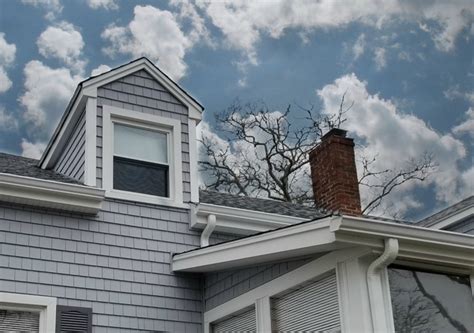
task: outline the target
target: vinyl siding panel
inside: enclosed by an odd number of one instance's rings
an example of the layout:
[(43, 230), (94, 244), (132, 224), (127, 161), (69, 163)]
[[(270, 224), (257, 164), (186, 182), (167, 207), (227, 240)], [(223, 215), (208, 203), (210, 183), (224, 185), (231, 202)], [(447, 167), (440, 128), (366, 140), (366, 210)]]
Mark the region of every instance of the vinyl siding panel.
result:
[(84, 177), (85, 155), (85, 112), (83, 111), (78, 120), (77, 124), (72, 133), (63, 151), (53, 169), (58, 172), (65, 175), (76, 179), (82, 182)]
[(182, 332), (201, 332), (202, 307), (201, 276), (188, 274), (184, 275), (173, 274), (170, 267), (171, 254), (192, 249), (199, 245), (199, 232), (189, 230), (189, 211), (114, 200), (104, 201), (103, 210), (95, 217), (83, 216), (4, 204), (0, 204), (0, 291), (7, 292), (57, 297), (59, 305), (93, 308), (93, 332), (140, 332), (159, 331)]
[(237, 270), (231, 270), (206, 274), (205, 278), (204, 293), (204, 302), (205, 312), (251, 290), (278, 277), (287, 273), (305, 264), (315, 258), (304, 259), (263, 265)]
[(103, 127), (102, 118), (102, 109), (103, 105), (107, 105), (129, 110), (136, 111), (179, 120), (181, 124), (182, 170), (183, 174), (182, 179), (183, 200), (186, 202), (190, 201), (190, 179), (189, 146), (188, 111), (186, 106), (177, 100), (174, 96), (155, 80), (145, 70), (140, 70), (135, 73), (98, 88), (97, 111), (97, 186), (102, 188), (102, 131)]

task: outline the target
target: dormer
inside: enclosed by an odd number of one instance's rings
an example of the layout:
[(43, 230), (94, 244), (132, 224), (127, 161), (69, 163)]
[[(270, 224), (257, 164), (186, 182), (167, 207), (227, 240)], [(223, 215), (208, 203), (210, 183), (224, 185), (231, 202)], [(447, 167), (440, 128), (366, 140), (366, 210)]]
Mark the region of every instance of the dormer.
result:
[(89, 186), (105, 189), (106, 197), (169, 206), (187, 208), (190, 202), (198, 202), (197, 158), (196, 147), (196, 126), (200, 121), (203, 108), (199, 103), (145, 57), (81, 82), (78, 86), (62, 118), (39, 163), (41, 168), (50, 169), (78, 180)]

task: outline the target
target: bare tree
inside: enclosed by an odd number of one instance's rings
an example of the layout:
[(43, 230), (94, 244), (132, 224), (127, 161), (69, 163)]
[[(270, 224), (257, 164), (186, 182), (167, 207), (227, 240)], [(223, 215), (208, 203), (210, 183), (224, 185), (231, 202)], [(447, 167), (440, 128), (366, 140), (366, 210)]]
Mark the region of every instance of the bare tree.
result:
[[(225, 111), (216, 115), (217, 130), (224, 139), (219, 139), (211, 135), (203, 135), (201, 142), (201, 150), (200, 171), (204, 173), (205, 187), (209, 189), (255, 197), (259, 196), (283, 201), (307, 204), (314, 204), (309, 172), (308, 152), (313, 149), (324, 133), (333, 128), (339, 128), (346, 120), (345, 114), (352, 108), (353, 103), (347, 103), (343, 94), (338, 111), (329, 115), (316, 112), (314, 106), (307, 108), (297, 106), (296, 116), (291, 104), (282, 112), (270, 111), (264, 102), (243, 104), (237, 100)], [(369, 213), (380, 207), (381, 203), (397, 187), (408, 182), (424, 180), (433, 168), (431, 156), (426, 154), (425, 159), (418, 161), (409, 161), (406, 167), (398, 170), (374, 170), (375, 159), (365, 159), (362, 164), (363, 168), (359, 186), (370, 188), (373, 195), (365, 200), (364, 213)]]

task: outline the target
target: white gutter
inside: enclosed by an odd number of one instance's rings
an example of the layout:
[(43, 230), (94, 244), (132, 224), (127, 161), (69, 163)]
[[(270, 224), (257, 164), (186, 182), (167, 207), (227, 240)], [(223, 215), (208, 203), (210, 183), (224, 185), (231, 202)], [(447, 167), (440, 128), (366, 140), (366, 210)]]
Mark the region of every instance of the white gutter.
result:
[(399, 251), (399, 247), (398, 240), (394, 238), (389, 238), (384, 240), (385, 246), (384, 252), (369, 265), (367, 272), (367, 282), (369, 297), (370, 311), (372, 319), (373, 331), (376, 332), (391, 332), (394, 330), (393, 325), (393, 320), (391, 320), (391, 308), (383, 305), (386, 304), (390, 304), (390, 298), (385, 295), (386, 288), (383, 288), (382, 273), (387, 266), (395, 261)]
[(216, 225), (216, 216), (212, 214), (209, 214), (207, 220), (207, 224), (201, 235), (200, 242), (201, 247), (205, 247), (209, 245), (209, 239)]
[(105, 194), (104, 190), (99, 189), (76, 184), (65, 183), (3, 173), (0, 173), (0, 201), (29, 205), (76, 212), (86, 214), (96, 214), (100, 209)]

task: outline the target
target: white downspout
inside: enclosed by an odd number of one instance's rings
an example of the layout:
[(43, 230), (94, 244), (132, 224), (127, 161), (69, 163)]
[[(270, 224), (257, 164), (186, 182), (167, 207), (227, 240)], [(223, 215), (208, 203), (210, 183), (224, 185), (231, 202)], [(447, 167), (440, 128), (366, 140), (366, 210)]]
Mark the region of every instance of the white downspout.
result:
[(384, 297), (385, 292), (384, 291), (381, 273), (383, 272), (383, 269), (393, 262), (397, 257), (399, 250), (398, 240), (394, 238), (385, 239), (385, 245), (384, 252), (369, 265), (367, 272), (367, 281), (369, 296), (370, 311), (372, 320), (373, 330), (375, 332), (388, 332), (393, 331), (391, 320), (387, 321), (387, 316), (392, 314), (386, 311), (391, 309), (390, 304), (384, 304), (390, 300)]
[(207, 224), (201, 235), (200, 241), (201, 247), (204, 247), (209, 245), (209, 238), (215, 228), (216, 224), (216, 216), (213, 214), (209, 214), (207, 218)]

